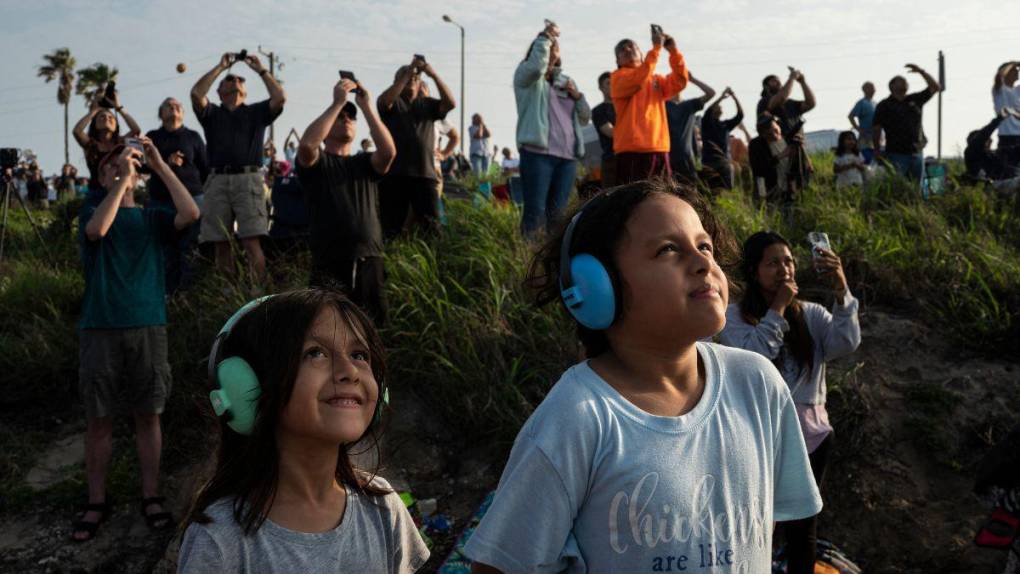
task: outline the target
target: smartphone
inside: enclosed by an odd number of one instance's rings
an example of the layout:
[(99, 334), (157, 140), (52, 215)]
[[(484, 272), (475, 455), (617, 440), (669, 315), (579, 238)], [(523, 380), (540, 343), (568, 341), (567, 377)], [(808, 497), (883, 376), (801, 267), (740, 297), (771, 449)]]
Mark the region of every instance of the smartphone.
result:
[(663, 30), (661, 26), (657, 24), (651, 24), (651, 32), (654, 34), (661, 35), (663, 34)]
[(141, 139), (133, 137), (125, 137), (124, 142), (126, 147), (138, 150), (142, 155), (140, 162), (145, 163), (144, 155), (145, 151), (144, 146)]
[[(356, 83), (357, 81), (355, 76), (352, 72), (344, 70), (339, 70), (339, 74), (340, 78), (349, 80)], [(360, 88), (356, 88), (353, 92), (354, 94), (358, 94), (361, 92)]]
[(414, 58), (420, 60), (424, 63), (426, 62), (425, 56), (421, 54), (414, 54)]
[(812, 258), (816, 272), (820, 272), (818, 266), (818, 262), (821, 256), (821, 250), (826, 250), (831, 251), (831, 246), (828, 235), (823, 232), (810, 232), (807, 238), (812, 250)]

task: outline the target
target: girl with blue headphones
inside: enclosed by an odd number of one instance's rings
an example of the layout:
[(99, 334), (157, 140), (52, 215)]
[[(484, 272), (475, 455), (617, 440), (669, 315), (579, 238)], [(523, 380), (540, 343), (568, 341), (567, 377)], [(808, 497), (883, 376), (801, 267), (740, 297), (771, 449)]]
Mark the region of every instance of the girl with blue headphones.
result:
[(178, 572), (265, 572), (373, 571), (414, 572), (430, 555), (403, 503), (383, 479), (355, 468), (349, 455), (353, 446), (375, 438), (375, 429), (386, 401), (384, 348), (368, 316), (341, 293), (311, 289), (265, 297), (249, 303), (228, 320), (214, 342), (209, 361), (212, 408), (220, 419), (220, 443), (215, 468), (193, 503), (179, 556)]
[(729, 285), (718, 260), (733, 244), (697, 192), (663, 181), (644, 181), (614, 188), (588, 201), (536, 256), (529, 272), (529, 284), (537, 289), (539, 303), (560, 299), (575, 321), (589, 360), (567, 369), (518, 434), (492, 504), (464, 551), (475, 562), (474, 572), (570, 571), (583, 572), (691, 571), (709, 568), (735, 572), (770, 572), (772, 522), (812, 516), (821, 506), (788, 388), (774, 366), (760, 355), (705, 342), (724, 327)]

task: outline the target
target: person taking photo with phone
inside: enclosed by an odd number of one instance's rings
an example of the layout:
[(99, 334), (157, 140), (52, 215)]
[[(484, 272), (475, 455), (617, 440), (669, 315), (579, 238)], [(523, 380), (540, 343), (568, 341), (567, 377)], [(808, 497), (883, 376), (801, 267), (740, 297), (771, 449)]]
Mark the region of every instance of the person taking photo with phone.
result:
[[(98, 94), (90, 101), (89, 112), (77, 122), (72, 131), (74, 138), (83, 149), (90, 178), (90, 186), (97, 188), (101, 185), (99, 181), (98, 162), (115, 147), (123, 143), (123, 137), (138, 137), (142, 130), (134, 119), (119, 102), (119, 94), (110, 84), (105, 92)], [(129, 129), (127, 135), (122, 135), (117, 117), (119, 114), (123, 118)]]
[[(614, 155), (616, 159), (616, 184), (623, 184), (659, 176), (671, 176), (669, 155), (671, 143), (665, 102), (682, 91), (688, 85), (688, 73), (684, 57), (678, 50), (674, 39), (662, 31), (661, 27), (653, 24), (651, 33), (652, 49), (643, 57), (634, 40), (624, 39), (616, 44), (615, 53), (618, 68), (611, 74), (611, 93), (617, 118), (613, 133)], [(666, 76), (654, 74), (662, 48), (668, 51), (671, 73)]]
[[(437, 174), (434, 167), (435, 139), (435, 122), (444, 118), (457, 106), (453, 93), (422, 55), (416, 53), (410, 64), (402, 66), (396, 72), (393, 84), (378, 97), (377, 104), (380, 116), (396, 145), (396, 157), (387, 175), (380, 184), (379, 205), (384, 237), (393, 238), (402, 232), (410, 209), (425, 232), (438, 232), (438, 184), (441, 174)], [(423, 91), (422, 73), (432, 79), (439, 91), (439, 98), (428, 97)]]
[[(740, 269), (745, 286), (741, 301), (728, 306), (725, 325), (720, 334), (720, 341), (725, 345), (759, 353), (775, 364), (790, 389), (816, 483), (821, 488), (833, 442), (833, 432), (826, 409), (826, 363), (855, 352), (861, 341), (857, 299), (850, 294), (840, 258), (830, 249), (813, 246), (815, 269), (831, 288), (835, 301), (830, 311), (821, 305), (798, 298), (799, 288), (796, 279), (796, 264), (789, 242), (777, 233), (764, 231), (752, 235), (743, 245)], [(817, 515), (785, 523), (789, 574), (810, 574), (814, 572)]]
[[(310, 242), (312, 254), (311, 287), (338, 288), (346, 293), (371, 316), (376, 325), (382, 326), (387, 318), (383, 296), (384, 269), (382, 232), (378, 209), (378, 183), (389, 170), (397, 153), (392, 137), (376, 113), (370, 93), (362, 84), (350, 79), (340, 79), (334, 87), (330, 106), (306, 128), (299, 142), (297, 158), (297, 173), (306, 197), (310, 219)], [(374, 152), (351, 154), (356, 138), (357, 108), (363, 112), (376, 148)], [(357, 106), (347, 99), (353, 92)]]
[(232, 268), (230, 243), (236, 220), (238, 238), (247, 255), (249, 270), (255, 281), (260, 282), (265, 278), (265, 260), (259, 239), (268, 233), (268, 219), (262, 175), (259, 170), (262, 160), (265, 130), (282, 112), (286, 98), (284, 90), (255, 55), (246, 55), (242, 60), (262, 79), (269, 95), (267, 99), (248, 106), (246, 81), (244, 77), (229, 72), (221, 81), (216, 89), (222, 104), (216, 106), (206, 96), (216, 78), (240, 61), (239, 54), (225, 53), (215, 67), (200, 78), (191, 91), (191, 101), (196, 115), (204, 130), (207, 146), (209, 176), (206, 181), (203, 208), (206, 215), (201, 222), (200, 242), (214, 242), (216, 263), (221, 272), (229, 273)]
[[(79, 322), (79, 391), (86, 413), (85, 459), (88, 499), (84, 514), (73, 524), (72, 541), (85, 542), (94, 538), (101, 523), (110, 517), (111, 509), (106, 490), (106, 478), (113, 447), (113, 416), (125, 410), (133, 416), (141, 479), (140, 511), (151, 529), (162, 530), (172, 526), (172, 518), (164, 508), (158, 485), (162, 439), (160, 419), (171, 388), (171, 373), (167, 355), (165, 272), (163, 260), (165, 246), (176, 239), (178, 233), (199, 219), (200, 211), (189, 193), (149, 139), (144, 138), (129, 145), (116, 146), (97, 165), (100, 187), (89, 189), (95, 200), (85, 202), (79, 215), (79, 241), (84, 267), (85, 286)], [(167, 186), (175, 210), (142, 208), (134, 202), (142, 158), (150, 171)]]

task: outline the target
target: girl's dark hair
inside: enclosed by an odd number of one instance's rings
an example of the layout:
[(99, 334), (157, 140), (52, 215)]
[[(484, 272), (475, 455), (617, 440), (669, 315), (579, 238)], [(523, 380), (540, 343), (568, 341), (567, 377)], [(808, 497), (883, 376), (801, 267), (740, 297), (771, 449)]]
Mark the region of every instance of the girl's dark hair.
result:
[[(850, 131), (844, 131), (840, 132), (837, 140), (837, 146), (835, 150), (835, 154), (837, 157), (845, 153), (849, 153), (849, 151), (844, 144), (848, 137), (855, 137), (854, 132)], [(858, 153), (858, 150), (854, 149), (852, 153)]]
[[(584, 208), (584, 213), (574, 229), (570, 254), (587, 253), (597, 258), (605, 267), (613, 283), (616, 302), (616, 321), (625, 313), (626, 302), (631, 296), (619, 273), (616, 256), (621, 240), (627, 232), (627, 223), (637, 206), (653, 195), (667, 195), (676, 197), (688, 203), (694, 208), (713, 243), (717, 262), (725, 268), (729, 265), (735, 245), (727, 229), (713, 215), (708, 205), (694, 187), (679, 185), (669, 180), (657, 179), (631, 183), (602, 192), (605, 196), (596, 196), (585, 204), (575, 207), (534, 255), (530, 263), (525, 283), (534, 293), (536, 305), (542, 306), (555, 301), (562, 303), (560, 290), (561, 247), (566, 229), (574, 215)], [(609, 342), (604, 332), (587, 328), (577, 323), (577, 334), (590, 359), (610, 350)]]
[[(90, 140), (95, 141), (99, 141), (99, 132), (96, 126), (96, 121), (99, 114), (98, 111), (90, 121), (89, 126), (87, 130), (87, 134)], [(113, 117), (115, 124), (112, 134), (112, 141), (119, 141), (120, 137), (120, 125), (116, 113), (106, 108), (105, 111), (109, 112)]]
[[(265, 521), (275, 498), (279, 477), (279, 454), (276, 434), (281, 414), (291, 397), (300, 365), (304, 341), (315, 319), (324, 308), (333, 307), (351, 332), (362, 339), (368, 348), (372, 373), (380, 386), (385, 376), (385, 352), (380, 338), (368, 316), (344, 295), (333, 291), (310, 289), (279, 294), (268, 299), (246, 313), (235, 325), (223, 343), (222, 358), (235, 356), (246, 359), (261, 383), (254, 429), (250, 436), (241, 435), (228, 428), (224, 419), (220, 419), (219, 447), (213, 474), (197, 493), (183, 528), (194, 522), (204, 525), (212, 520), (204, 512), (211, 504), (225, 497), (233, 497), (233, 517), (247, 535), (254, 533)], [(377, 448), (378, 440), (374, 420), (358, 443), (340, 444), (336, 480), (362, 495), (381, 496), (389, 492), (371, 484), (374, 474), (368, 475), (355, 470), (350, 459), (351, 447), (369, 440), (367, 448)]]
[[(744, 293), (740, 303), (741, 315), (748, 324), (757, 325), (769, 310), (770, 305), (757, 278), (759, 266), (767, 248), (775, 244), (782, 244), (792, 249), (788, 241), (778, 233), (767, 231), (761, 231), (748, 238), (743, 245), (740, 269), (745, 284)], [(784, 337), (784, 344), (789, 348), (803, 371), (805, 365), (810, 371), (814, 365), (814, 343), (804, 318), (802, 304), (795, 298), (785, 310), (784, 317), (791, 327)], [(781, 369), (783, 365), (776, 364)]]
[(768, 88), (770, 81), (774, 79), (779, 82), (779, 77), (773, 74), (767, 76), (762, 79), (762, 87), (761, 96), (764, 97), (769, 95)]

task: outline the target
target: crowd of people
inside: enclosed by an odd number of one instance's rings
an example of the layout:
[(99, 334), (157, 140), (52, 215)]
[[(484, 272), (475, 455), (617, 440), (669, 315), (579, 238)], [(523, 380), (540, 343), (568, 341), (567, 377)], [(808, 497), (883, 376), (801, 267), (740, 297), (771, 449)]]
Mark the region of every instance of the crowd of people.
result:
[[(519, 433), (490, 509), (465, 549), (477, 572), (683, 570), (696, 564), (754, 572), (770, 571), (773, 525), (779, 522), (787, 540), (788, 573), (813, 573), (821, 488), (835, 439), (826, 408), (826, 363), (854, 352), (862, 340), (857, 308), (838, 255), (827, 246), (812, 247), (813, 273), (830, 290), (828, 307), (800, 297), (793, 239), (762, 229), (737, 246), (697, 190), (734, 187), (742, 162), (750, 167), (752, 196), (775, 206), (791, 206), (815, 173), (805, 146), (805, 118), (817, 101), (802, 71), (764, 77), (755, 112), (756, 138), (743, 129), (745, 111), (733, 89), (718, 91), (693, 76), (675, 38), (653, 24), (648, 51), (629, 38), (614, 45), (615, 69), (597, 77), (602, 100), (593, 108), (563, 67), (559, 25), (547, 20), (512, 75), (517, 108), (516, 148), (490, 149), (493, 134), (479, 113), (471, 116), (468, 170), (487, 175), (495, 158), (521, 203), (521, 233), (536, 246), (527, 281), (539, 304), (561, 302), (574, 322), (586, 359), (566, 370)], [(191, 89), (190, 104), (203, 133), (184, 127), (185, 106), (168, 96), (157, 109), (161, 126), (144, 134), (115, 94), (100, 94), (73, 129), (90, 173), (78, 231), (86, 284), (80, 326), (79, 386), (87, 417), (86, 449), (87, 507), (71, 529), (74, 541), (92, 540), (111, 511), (106, 491), (114, 415), (125, 406), (134, 418), (141, 481), (140, 512), (152, 529), (170, 528), (174, 521), (159, 493), (162, 413), (172, 386), (166, 335), (166, 298), (195, 272), (189, 254), (199, 242), (213, 245), (217, 272), (234, 276), (243, 267), (254, 282), (266, 285), (267, 161), (278, 214), (291, 201), (301, 201), (311, 255), (309, 289), (259, 297), (236, 312), (221, 329), (208, 356), (211, 409), (221, 418), (216, 465), (188, 513), (179, 564), (181, 572), (320, 570), (339, 563), (351, 571), (414, 571), (429, 553), (402, 503), (385, 481), (353, 466), (349, 447), (374, 432), (386, 404), (385, 353), (376, 329), (387, 323), (385, 246), (410, 228), (427, 239), (441, 233), (440, 196), (462, 135), (444, 118), (459, 105), (436, 69), (417, 54), (376, 98), (350, 73), (323, 87), (324, 110), (301, 132), (288, 133), (279, 162), (264, 132), (285, 111), (286, 91), (254, 55), (227, 53)], [(927, 71), (908, 65), (926, 84), (916, 93), (900, 75), (889, 81), (890, 95), (876, 105), (870, 81), (848, 116), (854, 130), (840, 133), (833, 167), (836, 187), (862, 186), (878, 162), (914, 181), (924, 177), (922, 107), (942, 88)], [(995, 119), (967, 139), (967, 175), (1007, 189), (1020, 161), (1020, 62), (1010, 62), (994, 76)], [(583, 127), (593, 121), (602, 152), (599, 191), (566, 215), (585, 150)], [(729, 252), (738, 253), (742, 298), (733, 302), (721, 263)], [(232, 70), (243, 63), (262, 81), (270, 97), (249, 104), (245, 77)], [(73, 167), (66, 165), (55, 187), (70, 192), (82, 184)], [(36, 198), (42, 181), (38, 168), (26, 167), (20, 176)], [(368, 124), (369, 138), (357, 139), (358, 115)], [(148, 196), (144, 209), (135, 199), (143, 178)], [(655, 73), (665, 50), (669, 74)], [(245, 264), (235, 261), (234, 241), (241, 245)], [(998, 129), (998, 151), (988, 143)]]

